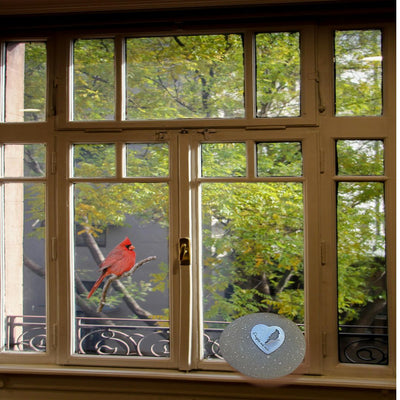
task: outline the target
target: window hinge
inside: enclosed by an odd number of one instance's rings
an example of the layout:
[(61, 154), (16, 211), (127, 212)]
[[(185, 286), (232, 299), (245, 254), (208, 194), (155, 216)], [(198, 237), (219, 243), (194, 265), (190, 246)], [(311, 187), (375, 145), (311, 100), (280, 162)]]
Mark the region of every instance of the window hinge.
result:
[(314, 80), (317, 86), (318, 106), (318, 110), (321, 114), (325, 112), (326, 111), (326, 107), (323, 103), (322, 94), (321, 96), (320, 80), (320, 76), (319, 71), (315, 71), (315, 73), (313, 74), (309, 74), (309, 79)]
[(58, 327), (56, 323), (55, 322), (52, 326), (52, 337), (51, 346), (54, 350), (57, 346), (57, 333)]
[(321, 263), (322, 265), (326, 265), (326, 251), (327, 251), (326, 247), (326, 243), (325, 241), (321, 241), (320, 244), (320, 253)]
[(320, 172), (322, 175), (325, 171), (325, 153), (324, 149), (320, 149)]
[(51, 157), (51, 173), (54, 174), (56, 173), (56, 152), (52, 152)]
[(161, 141), (166, 140), (167, 136), (167, 131), (165, 130), (161, 130), (163, 131), (158, 131), (155, 133), (156, 137), (156, 140)]
[(327, 332), (322, 332), (322, 356), (325, 357), (327, 356)]
[(59, 79), (57, 78), (53, 80), (53, 87), (52, 104), (52, 108), (51, 112), (54, 117), (57, 113), (57, 109), (56, 105), (57, 101), (57, 91), (59, 83)]
[(51, 240), (51, 259), (52, 261), (56, 261), (57, 259), (57, 239), (56, 237), (52, 237)]
[(197, 133), (202, 134), (206, 140), (209, 140), (212, 136), (212, 135), (216, 133), (217, 131), (214, 129), (205, 128), (205, 129), (198, 130)]

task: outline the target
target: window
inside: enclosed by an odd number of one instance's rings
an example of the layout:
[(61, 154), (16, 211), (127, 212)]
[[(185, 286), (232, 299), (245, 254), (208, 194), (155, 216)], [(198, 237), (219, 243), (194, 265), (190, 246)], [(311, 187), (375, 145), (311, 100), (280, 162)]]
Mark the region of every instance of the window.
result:
[[(72, 243), (75, 289), (75, 354), (82, 354), (169, 357), (169, 351), (169, 219), (170, 189), (168, 184), (169, 176), (169, 149), (167, 143), (126, 143), (117, 150), (114, 144), (85, 144), (72, 145), (73, 165), (71, 184), (71, 201), (74, 205), (71, 220), (81, 228), (76, 231)], [(106, 293), (103, 286), (87, 299), (88, 292), (99, 276), (97, 268), (115, 245), (126, 237), (130, 239), (135, 248), (136, 263), (151, 258), (134, 276), (114, 283)], [(127, 161), (121, 166), (125, 177), (117, 179), (116, 157)], [(101, 250), (95, 238), (106, 234), (105, 248)], [(80, 236), (86, 246), (74, 246)], [(108, 177), (106, 182), (95, 182), (100, 177)], [(126, 157), (122, 157), (117, 151), (126, 152)], [(153, 176), (160, 177), (155, 183)], [(106, 300), (104, 307), (99, 306)], [(133, 319), (133, 314), (140, 318)]]
[(5, 68), (3, 78), (5, 82), (3, 92), (2, 120), (6, 122), (15, 122), (44, 121), (46, 118), (46, 82), (47, 78), (46, 71), (46, 43), (42, 42), (9, 42), (4, 44), (5, 52), (4, 56), (5, 62)]
[(244, 90), (243, 57), (242, 39), (240, 35), (231, 34), (227, 35), (213, 35), (131, 38), (126, 39), (126, 120), (156, 119), (205, 118), (239, 118), (244, 116), (243, 94)]
[[(339, 345), (340, 361), (345, 362), (387, 364), (387, 345), (387, 315), (386, 268), (385, 207), (384, 184), (382, 180), (384, 173), (384, 146), (382, 141), (374, 140), (339, 140), (337, 144), (337, 166), (338, 172), (337, 197), (338, 306), (339, 328)], [(363, 181), (357, 181), (357, 177), (370, 177)], [(348, 180), (342, 180), (345, 175)]]
[(295, 117), (300, 115), (300, 78), (301, 74), (300, 61), (300, 37), (299, 32), (275, 32), (271, 33), (259, 33), (256, 37), (256, 48), (257, 60), (256, 64), (257, 72), (257, 117), (286, 117), (290, 116)]
[[(280, 313), (304, 327), (304, 214), (301, 142), (250, 142), (244, 143), (202, 143), (202, 176), (200, 182), (202, 222), (201, 240), (202, 246), (202, 279), (204, 334), (211, 349), (216, 339), (215, 333), (229, 322), (248, 313), (261, 311)], [(250, 160), (257, 159), (256, 168), (250, 171), (246, 164)], [(221, 356), (212, 352), (206, 346), (204, 357)], [(247, 151), (251, 152), (251, 157), (246, 157)], [(277, 179), (277, 174), (286, 178)]]
[(1, 146), (2, 160), (1, 202), (2, 206), (1, 218), (3, 230), (2, 255), (2, 288), (3, 292), (2, 303), (2, 338), (1, 347), (2, 351), (23, 352), (41, 352), (46, 351), (46, 280), (47, 282), (45, 244), (46, 230), (46, 145), (37, 143), (24, 145), (18, 144), (9, 144)]
[[(256, 312), (276, 312), (296, 322), (306, 337), (307, 353), (301, 368), (304, 374), (317, 375), (391, 378), (393, 374), (394, 226), (394, 141), (392, 67), (391, 30), (386, 26), (321, 26), (298, 24), (278, 29), (261, 25), (202, 30), (156, 30), (151, 34), (122, 26), (117, 34), (97, 29), (50, 34), (49, 42), (30, 37), (18, 42), (2, 40), (0, 151), (1, 292), (0, 361), (28, 364), (40, 363), (95, 367), (158, 368), (173, 370), (230, 371), (219, 349), (219, 338), (225, 325), (243, 315)], [(129, 256), (129, 267), (135, 265), (133, 273), (122, 276), (107, 276), (88, 298), (88, 293), (103, 273), (99, 267), (118, 244)]]
[(336, 77), (335, 81), (336, 87), (336, 115), (341, 116), (365, 116), (380, 115), (382, 112), (382, 64), (381, 41), (381, 30), (367, 30), (335, 31), (335, 69)]
[(73, 99), (71, 119), (77, 121), (115, 119), (115, 80), (114, 57), (114, 39), (79, 39), (74, 42), (73, 49), (73, 85), (71, 90)]

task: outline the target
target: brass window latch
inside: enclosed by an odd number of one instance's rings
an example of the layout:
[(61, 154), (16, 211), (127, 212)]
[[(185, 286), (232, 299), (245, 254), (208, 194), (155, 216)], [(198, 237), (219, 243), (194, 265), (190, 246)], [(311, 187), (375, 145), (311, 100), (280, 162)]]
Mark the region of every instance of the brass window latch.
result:
[(180, 238), (179, 243), (179, 249), (180, 249), (179, 253), (180, 265), (191, 265), (191, 256), (190, 243), (190, 239), (188, 238)]

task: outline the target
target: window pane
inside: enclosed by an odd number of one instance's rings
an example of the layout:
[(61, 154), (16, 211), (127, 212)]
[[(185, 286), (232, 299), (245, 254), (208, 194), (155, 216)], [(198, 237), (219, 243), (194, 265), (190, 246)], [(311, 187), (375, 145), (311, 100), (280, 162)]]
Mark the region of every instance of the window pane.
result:
[(115, 78), (114, 55), (114, 39), (81, 39), (74, 42), (73, 53), (73, 108), (72, 119), (77, 121), (104, 120), (111, 120), (115, 119)]
[(202, 199), (202, 258), (204, 334), (205, 340), (204, 357), (220, 357), (217, 344), (221, 332), (228, 322), (249, 313), (260, 312), (273, 312), (284, 315), (299, 324), (304, 323), (304, 263), (303, 202), (302, 183), (206, 183), (201, 185)]
[(338, 288), (339, 346), (339, 355), (341, 362), (348, 363), (375, 364), (388, 364), (388, 358), (386, 292), (385, 218), (384, 189), (383, 183), (377, 182), (339, 182), (337, 196), (337, 228)]
[(257, 143), (257, 173), (259, 177), (268, 176), (302, 176), (302, 159), (301, 142), (270, 142), (268, 143)]
[[(75, 183), (74, 188), (74, 223), (79, 227), (74, 237), (74, 270), (76, 298), (75, 305), (75, 327), (76, 333), (75, 352), (81, 354), (169, 357), (169, 274), (168, 270), (169, 260), (169, 189), (167, 183), (128, 183), (113, 184)], [(129, 259), (128, 267), (150, 257), (155, 257), (136, 270), (131, 276), (115, 281), (106, 292), (105, 304), (101, 311), (98, 308), (104, 287), (103, 282), (88, 300), (87, 294), (101, 274), (98, 266), (114, 247), (123, 241), (126, 237), (130, 239), (136, 253), (136, 260)], [(133, 254), (123, 245), (124, 257)]]
[(45, 161), (46, 157), (46, 146), (43, 144), (24, 144), (20, 145), (16, 144), (10, 145), (5, 144), (4, 147), (4, 177), (44, 177), (46, 173)]
[(246, 176), (246, 143), (208, 143), (201, 145), (202, 176), (207, 177), (223, 177)]
[(277, 32), (273, 33), (261, 33), (256, 35), (256, 63), (257, 107), (257, 117), (296, 117), (300, 115), (300, 36), (299, 32)]
[(373, 116), (382, 114), (382, 67), (381, 34), (381, 30), (350, 30), (348, 31), (336, 31), (335, 36), (335, 53), (336, 115), (341, 116)]
[(336, 144), (337, 152), (337, 173), (340, 175), (383, 175), (384, 171), (384, 148), (383, 141), (379, 140), (338, 140)]
[(244, 116), (244, 76), (242, 39), (240, 35), (230, 34), (226, 35), (210, 35), (188, 36), (134, 38), (126, 40), (126, 120), (158, 119), (201, 118), (240, 118)]
[(5, 87), (5, 111), (4, 120), (7, 122), (36, 122), (45, 121), (46, 117), (46, 98), (47, 78), (46, 43), (40, 42), (11, 42), (6, 44)]
[(132, 177), (164, 177), (169, 176), (169, 146), (165, 143), (132, 143), (126, 145), (126, 175)]
[(116, 170), (115, 144), (75, 144), (73, 147), (73, 176), (78, 177), (106, 177), (115, 176)]
[[(2, 274), (3, 278), (2, 289), (2, 323), (3, 327), (1, 349), (9, 351), (26, 352), (32, 351), (41, 352), (46, 350), (46, 290), (45, 279), (46, 275), (45, 266), (45, 186), (41, 183), (24, 183), (5, 183), (2, 189), (1, 202), (4, 208), (4, 214), (2, 223), (4, 234), (4, 242), (2, 246), (4, 261)], [(22, 157), (20, 159), (16, 168), (23, 169)]]

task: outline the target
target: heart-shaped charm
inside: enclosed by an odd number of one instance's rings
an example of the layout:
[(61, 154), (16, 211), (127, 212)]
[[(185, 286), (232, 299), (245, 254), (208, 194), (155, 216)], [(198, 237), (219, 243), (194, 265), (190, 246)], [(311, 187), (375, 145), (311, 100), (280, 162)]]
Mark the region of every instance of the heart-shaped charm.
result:
[(266, 354), (270, 354), (277, 350), (283, 343), (285, 339), (285, 334), (282, 328), (278, 326), (269, 326), (262, 324), (256, 324), (251, 330), (251, 337), (254, 343)]

